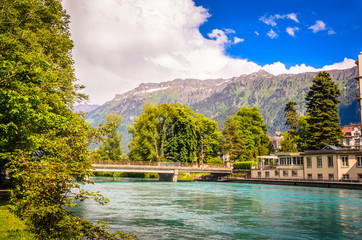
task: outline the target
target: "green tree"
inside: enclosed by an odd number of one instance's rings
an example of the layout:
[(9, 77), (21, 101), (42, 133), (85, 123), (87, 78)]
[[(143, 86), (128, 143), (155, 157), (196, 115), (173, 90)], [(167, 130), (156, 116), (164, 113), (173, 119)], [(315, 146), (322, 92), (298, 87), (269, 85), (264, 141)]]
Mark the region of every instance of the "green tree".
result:
[(174, 110), (171, 105), (166, 104), (162, 104), (158, 106), (147, 101), (143, 106), (140, 116), (134, 119), (134, 124), (127, 126), (127, 130), (132, 134), (132, 138), (129, 144), (130, 152), (129, 154), (132, 159), (138, 161), (160, 161), (163, 156), (165, 142), (167, 130), (168, 126), (172, 120), (172, 115), (174, 115)]
[(243, 140), (241, 131), (239, 129), (239, 125), (237, 121), (232, 117), (230, 117), (226, 120), (223, 132), (224, 139), (223, 137), (222, 146), (223, 154), (228, 154), (230, 162), (231, 163), (241, 160), (243, 160), (243, 156), (245, 156), (247, 152), (247, 147), (244, 140)]
[(201, 114), (196, 113), (195, 116), (196, 131), (197, 145), (197, 159), (198, 163), (205, 163), (218, 156), (220, 149), (220, 142), (222, 135), (218, 130), (218, 126), (217, 122), (208, 118)]
[[(127, 238), (124, 234), (111, 234), (106, 231), (103, 225), (95, 225), (89, 222), (73, 216), (70, 211), (66, 210), (65, 206), (75, 206), (74, 199), (94, 198), (103, 204), (106, 200), (99, 195), (90, 193), (81, 189), (79, 184), (73, 181), (75, 176), (82, 183), (88, 183), (86, 176), (91, 174), (90, 169), (91, 165), (88, 146), (97, 133), (86, 123), (83, 117), (76, 114), (71, 111), (76, 101), (81, 101), (87, 97), (77, 92), (83, 87), (76, 84), (71, 54), (72, 44), (68, 27), (69, 19), (58, 0), (21, 0), (17, 1), (0, 1), (0, 152), (1, 165), (6, 164), (12, 175), (13, 188), (11, 190), (11, 198), (12, 210), (19, 216), (23, 218), (40, 239), (71, 239), (88, 238), (98, 239), (122, 237)], [(72, 191), (75, 187), (79, 191)]]
[(306, 148), (312, 150), (317, 150), (321, 149), (326, 145), (331, 145), (340, 146), (340, 141), (343, 137), (343, 134), (339, 125), (340, 121), (338, 113), (338, 109), (339, 97), (341, 93), (336, 84), (332, 80), (329, 73), (325, 72), (321, 72), (313, 79), (313, 83), (308, 92), (306, 98), (307, 111)]
[(127, 127), (128, 131), (132, 134), (132, 139), (129, 145), (130, 151), (129, 155), (133, 160), (144, 161), (159, 161), (192, 162), (196, 159), (198, 161), (214, 157), (217, 153), (217, 140), (221, 136), (217, 129), (217, 123), (208, 119), (202, 115), (196, 114), (189, 108), (185, 105), (179, 104), (169, 104), (165, 103), (158, 105), (150, 103), (145, 103), (139, 117), (135, 118), (133, 125)]
[(283, 134), (283, 138), (280, 143), (282, 152), (294, 152), (298, 151), (297, 147), (296, 138), (298, 127), (299, 120), (297, 112), (295, 107), (298, 103), (291, 101), (289, 101), (286, 105), (284, 109), (285, 114), (284, 115), (285, 120), (286, 118), (286, 123), (284, 124), (288, 126), (288, 132), (287, 132)]
[(105, 160), (120, 160), (121, 158), (122, 152), (122, 148), (121, 144), (122, 140), (122, 135), (118, 130), (118, 129), (123, 118), (122, 116), (115, 113), (111, 113), (107, 115), (106, 116), (106, 123), (102, 127), (105, 134), (105, 138), (101, 141), (100, 147), (96, 150), (96, 154), (100, 159)]
[(173, 105), (176, 114), (172, 116), (172, 122), (168, 126), (165, 141), (165, 156), (168, 161), (175, 162), (193, 162), (196, 156), (197, 143), (196, 134), (196, 126), (194, 116), (194, 112), (189, 108), (186, 105), (178, 104)]
[(240, 133), (242, 138), (245, 143), (247, 149), (246, 154), (242, 155), (242, 159), (247, 160), (254, 160), (257, 156), (269, 154), (272, 147), (272, 141), (268, 138), (267, 133), (266, 125), (263, 124), (264, 120), (261, 115), (257, 107), (250, 108), (242, 107), (234, 116), (230, 117), (237, 122), (238, 126), (238, 130)]
[(299, 119), (296, 110), (295, 105), (296, 107), (297, 103), (292, 101), (289, 101), (286, 105), (284, 111), (285, 112), (284, 117), (286, 120), (285, 126), (286, 125), (288, 126), (289, 138), (290, 139), (294, 137), (296, 133), (298, 126)]
[(283, 152), (296, 152), (298, 151), (296, 139), (297, 137), (293, 135), (291, 136), (290, 137), (290, 132), (286, 132), (282, 134), (282, 140), (280, 141), (281, 149), (279, 149)]

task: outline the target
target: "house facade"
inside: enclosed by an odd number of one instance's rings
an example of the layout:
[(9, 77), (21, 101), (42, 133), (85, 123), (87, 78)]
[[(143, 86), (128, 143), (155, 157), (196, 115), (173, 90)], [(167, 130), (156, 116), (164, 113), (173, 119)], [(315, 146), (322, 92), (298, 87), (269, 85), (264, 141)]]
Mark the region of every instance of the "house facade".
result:
[(258, 157), (259, 164), (251, 169), (251, 178), (260, 178), (295, 179), (311, 180), (332, 181), (362, 181), (362, 151), (353, 149), (354, 150), (347, 150), (330, 147), (324, 148), (326, 149), (301, 152), (296, 152), (290, 153), (280, 152), (269, 158), (267, 158), (272, 156), (264, 156)]
[(344, 135), (344, 139), (341, 140), (341, 145), (342, 143), (343, 148), (348, 149), (362, 149), (361, 132), (361, 128), (360, 124), (351, 124), (343, 127), (342, 131)]

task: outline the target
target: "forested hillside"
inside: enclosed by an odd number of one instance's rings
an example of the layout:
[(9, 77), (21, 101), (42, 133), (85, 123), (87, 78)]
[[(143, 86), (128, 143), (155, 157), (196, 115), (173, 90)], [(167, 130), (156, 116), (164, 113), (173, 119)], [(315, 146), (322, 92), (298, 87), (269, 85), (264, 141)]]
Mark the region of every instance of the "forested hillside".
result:
[[(286, 131), (283, 117), (284, 113), (283, 111), (285, 104), (289, 101), (294, 101), (298, 103), (296, 107), (299, 114), (305, 114), (305, 97), (314, 77), (318, 74), (316, 73), (286, 74), (275, 76), (262, 70), (255, 73), (227, 79), (204, 80), (190, 79), (183, 80), (179, 79), (167, 82), (159, 83), (142, 84), (137, 88), (129, 92), (115, 96), (113, 100), (108, 102), (88, 113), (87, 117), (87, 121), (95, 125), (104, 121), (105, 115), (111, 112), (115, 112), (122, 115), (125, 118), (121, 125), (121, 132), (123, 132), (124, 139), (123, 143), (125, 147), (131, 139), (125, 127), (133, 122), (133, 118), (139, 115), (144, 102), (149, 101), (157, 104), (164, 103), (180, 103), (185, 104), (193, 109), (196, 113), (201, 113), (208, 117), (217, 121), (220, 127), (222, 127), (227, 117), (233, 115), (242, 107), (250, 107), (257, 106), (267, 125), (269, 135), (273, 135), (277, 131)], [(357, 95), (358, 91), (357, 83), (354, 79), (357, 75), (357, 67), (344, 70), (333, 70), (329, 71), (333, 80), (336, 82), (342, 93), (340, 107), (341, 124), (345, 125), (351, 122), (359, 122), (358, 105), (354, 99)]]

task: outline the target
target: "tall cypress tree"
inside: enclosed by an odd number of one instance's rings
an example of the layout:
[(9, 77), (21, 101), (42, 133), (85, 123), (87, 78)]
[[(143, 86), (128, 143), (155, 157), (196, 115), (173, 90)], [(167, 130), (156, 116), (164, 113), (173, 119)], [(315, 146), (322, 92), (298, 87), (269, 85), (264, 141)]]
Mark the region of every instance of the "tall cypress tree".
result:
[(339, 127), (340, 121), (338, 113), (338, 103), (340, 102), (338, 98), (341, 94), (341, 93), (336, 84), (332, 80), (329, 73), (325, 72), (321, 72), (313, 79), (313, 83), (306, 97), (307, 113), (307, 129), (306, 148), (312, 150), (317, 150), (321, 149), (326, 145), (340, 146), (340, 140), (343, 136), (340, 125)]

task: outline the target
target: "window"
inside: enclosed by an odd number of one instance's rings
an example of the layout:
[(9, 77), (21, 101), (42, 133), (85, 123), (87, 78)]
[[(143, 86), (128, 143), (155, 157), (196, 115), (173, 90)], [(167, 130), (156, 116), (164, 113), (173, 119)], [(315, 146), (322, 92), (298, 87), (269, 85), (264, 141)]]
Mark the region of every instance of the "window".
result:
[(334, 179), (334, 174), (329, 174), (328, 177), (330, 181), (333, 181)]
[(343, 178), (342, 176), (343, 180), (349, 180), (349, 174), (343, 174)]
[(346, 141), (346, 145), (349, 146), (350, 144), (350, 140), (348, 138)]
[(258, 172), (258, 177), (261, 178), (262, 174), (261, 176), (261, 172)]
[(310, 168), (312, 167), (312, 164), (311, 157), (307, 157), (307, 167)]
[(310, 181), (312, 178), (312, 174), (308, 174), (307, 177)]
[(280, 165), (285, 165), (285, 158), (283, 157), (281, 158), (280, 159)]
[(297, 157), (294, 157), (292, 158), (293, 160), (292, 164), (295, 165), (297, 165)]
[(283, 171), (283, 176), (288, 176), (288, 171), (284, 170)]
[(270, 173), (271, 172), (267, 171), (265, 173), (265, 178), (270, 178)]
[(275, 172), (275, 176), (280, 176), (280, 172), (276, 170)]
[(360, 139), (355, 139), (355, 145), (358, 150), (360, 146)]
[(317, 158), (317, 167), (320, 168), (322, 167), (322, 158), (323, 157), (319, 156)]
[(362, 181), (362, 174), (358, 174), (358, 177), (359, 181)]
[(291, 157), (287, 157), (287, 160), (286, 165), (291, 165)]
[(328, 167), (333, 167), (333, 156), (328, 156)]
[(348, 156), (343, 156), (341, 157), (342, 161), (342, 167), (348, 167)]
[(296, 170), (292, 170), (292, 176), (298, 176), (298, 175)]
[(323, 179), (323, 174), (318, 173), (320, 174), (318, 174), (318, 179), (321, 180)]
[(362, 156), (357, 156), (357, 167), (362, 167)]

